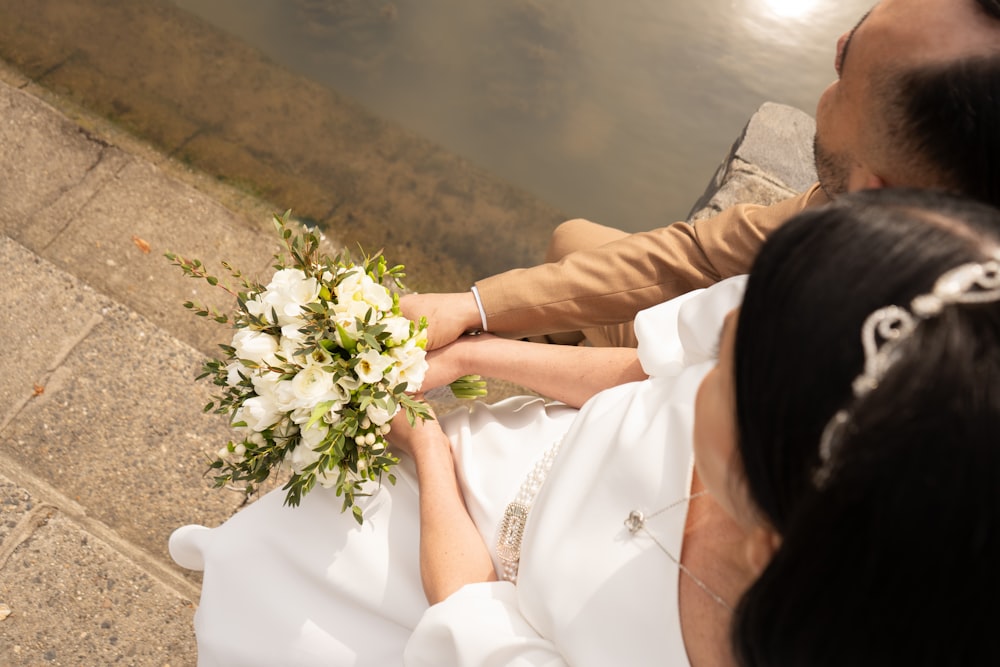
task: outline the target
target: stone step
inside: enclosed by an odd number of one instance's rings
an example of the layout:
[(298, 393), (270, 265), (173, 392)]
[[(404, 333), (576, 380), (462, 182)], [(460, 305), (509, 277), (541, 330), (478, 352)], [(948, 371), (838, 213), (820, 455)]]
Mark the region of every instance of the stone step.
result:
[(240, 501), (239, 495), (214, 490), (203, 473), (207, 455), (229, 436), (223, 420), (198, 414), (209, 396), (208, 387), (192, 382), (203, 355), (142, 316), (106, 296), (7, 237), (0, 237), (0, 261), (6, 284), (0, 296), (0, 326), (8, 348), (0, 363), (0, 432), (0, 483), (3, 517), (0, 535), (0, 600), (12, 613), (0, 623), (0, 664), (105, 664), (114, 655), (149, 664), (158, 649), (163, 663), (193, 664), (192, 612), (198, 592), (198, 578), (173, 565), (165, 548), (172, 529), (189, 521), (214, 525), (228, 518)]

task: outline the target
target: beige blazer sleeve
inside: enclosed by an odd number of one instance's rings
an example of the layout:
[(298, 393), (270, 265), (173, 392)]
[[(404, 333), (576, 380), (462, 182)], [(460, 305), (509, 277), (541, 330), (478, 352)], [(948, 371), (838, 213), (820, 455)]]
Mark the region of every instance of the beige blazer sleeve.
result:
[(680, 222), (655, 230), (633, 234), (594, 249), (571, 253), (559, 261), (525, 269), (515, 269), (476, 282), (486, 313), (488, 330), (511, 335), (535, 335), (630, 322), (637, 312), (694, 289), (705, 287), (727, 277), (747, 273), (756, 254), (766, 237), (788, 219), (808, 206), (820, 205), (828, 200), (817, 184), (802, 194), (771, 206), (739, 205), (693, 224)]

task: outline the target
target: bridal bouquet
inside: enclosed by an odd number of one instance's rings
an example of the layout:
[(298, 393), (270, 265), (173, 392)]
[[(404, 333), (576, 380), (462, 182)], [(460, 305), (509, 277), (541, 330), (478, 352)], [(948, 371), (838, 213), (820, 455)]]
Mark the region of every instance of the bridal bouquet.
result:
[[(236, 329), (230, 345), (220, 345), (224, 356), (206, 361), (200, 378), (211, 378), (219, 392), (204, 410), (228, 415), (239, 437), (222, 448), (210, 464), (217, 488), (239, 483), (248, 496), (277, 468), (290, 470), (285, 503), (294, 507), (317, 484), (334, 488), (360, 524), (363, 518), (354, 496), (366, 494), (365, 482), (380, 482), (384, 473), (395, 484), (390, 468), (399, 461), (386, 448), (391, 419), (402, 409), (410, 422), (431, 417), (427, 405), (405, 393), (419, 389), (425, 374), (426, 321), (412, 322), (400, 314), (397, 295), (386, 287), (387, 282), (401, 288), (402, 265), (389, 267), (381, 253), (354, 262), (346, 251), (332, 258), (319, 252), (319, 238), (313, 232), (292, 232), (287, 213), (273, 218), (286, 252), (275, 255), (275, 272), (267, 286), (250, 280), (228, 263), (222, 263), (240, 287), (233, 289), (208, 273), (203, 263), (168, 253), (167, 258), (191, 277), (199, 278), (230, 293), (237, 301), (231, 316), (195, 302), (185, 302), (184, 307)], [(485, 393), (480, 379), (469, 376), (452, 385), (457, 396), (468, 397)]]

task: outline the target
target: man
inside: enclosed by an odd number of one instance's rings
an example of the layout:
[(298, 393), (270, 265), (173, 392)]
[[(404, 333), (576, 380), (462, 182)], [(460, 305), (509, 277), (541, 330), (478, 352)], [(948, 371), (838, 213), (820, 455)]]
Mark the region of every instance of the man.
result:
[(821, 204), (842, 193), (873, 187), (944, 187), (1000, 206), (1000, 0), (883, 0), (838, 41), (835, 65), (838, 78), (821, 96), (816, 111), (815, 159), (819, 182), (801, 195), (769, 207), (740, 205), (692, 225), (678, 223), (656, 230), (631, 235), (584, 221), (569, 221), (556, 230), (548, 259), (565, 257), (530, 269), (517, 269), (479, 281), (468, 293), (411, 295), (401, 302), (407, 317), (428, 316), (431, 348), (447, 344), (466, 331), (482, 329), (512, 337), (583, 330), (595, 345), (633, 345), (630, 322), (638, 311), (730, 276), (748, 272), (757, 250), (770, 232), (804, 207)]

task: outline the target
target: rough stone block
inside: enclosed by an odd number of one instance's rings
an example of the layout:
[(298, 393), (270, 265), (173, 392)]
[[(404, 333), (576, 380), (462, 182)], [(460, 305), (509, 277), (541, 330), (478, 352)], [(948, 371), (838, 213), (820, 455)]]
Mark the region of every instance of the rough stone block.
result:
[(46, 213), (57, 217), (52, 220), (39, 220), (35, 223), (61, 229), (45, 249), (44, 256), (107, 295), (150, 318), (161, 327), (207, 354), (215, 354), (218, 343), (227, 342), (231, 332), (196, 317), (180, 306), (186, 300), (205, 302), (225, 311), (233, 306), (231, 297), (201, 281), (185, 277), (162, 256), (168, 251), (204, 261), (213, 273), (223, 279), (226, 274), (219, 261), (228, 260), (249, 275), (268, 275), (272, 256), (278, 248), (278, 235), (259, 233), (221, 205), (188, 186), (164, 175), (158, 168), (134, 159), (112, 178), (93, 191), (82, 206), (71, 211), (52, 206)]
[(209, 397), (209, 385), (192, 381), (201, 362), (198, 353), (119, 304), (106, 308), (101, 322), (76, 345), (57, 370), (60, 382), (50, 384), (43, 394), (30, 401), (3, 431), (6, 455), (87, 509), (86, 513), (117, 531), (121, 536), (167, 562), (166, 543), (171, 529), (190, 521), (214, 525), (229, 517), (241, 496), (213, 489), (210, 479), (203, 476), (208, 453), (214, 452), (231, 437), (223, 419), (199, 414)]
[(704, 192), (693, 207), (689, 219), (693, 221), (712, 215), (733, 205), (744, 203), (771, 204), (791, 196), (808, 188), (816, 179), (812, 148), (815, 124), (809, 115), (793, 107), (766, 102), (751, 118)]
[(192, 602), (157, 579), (116, 550), (56, 512), (50, 519), (17, 547), (0, 570), (0, 601), (10, 609), (10, 615), (0, 621), (0, 663), (9, 667), (44, 665), (134, 665), (167, 666), (194, 665), (196, 661), (195, 641), (191, 630), (194, 606)]
[(80, 127), (44, 103), (22, 91), (5, 85), (0, 85), (0, 201), (4, 202), (0, 210), (0, 230), (16, 238), (34, 213), (55, 201), (65, 191), (81, 181), (97, 163), (104, 147), (100, 142), (92, 140)]

